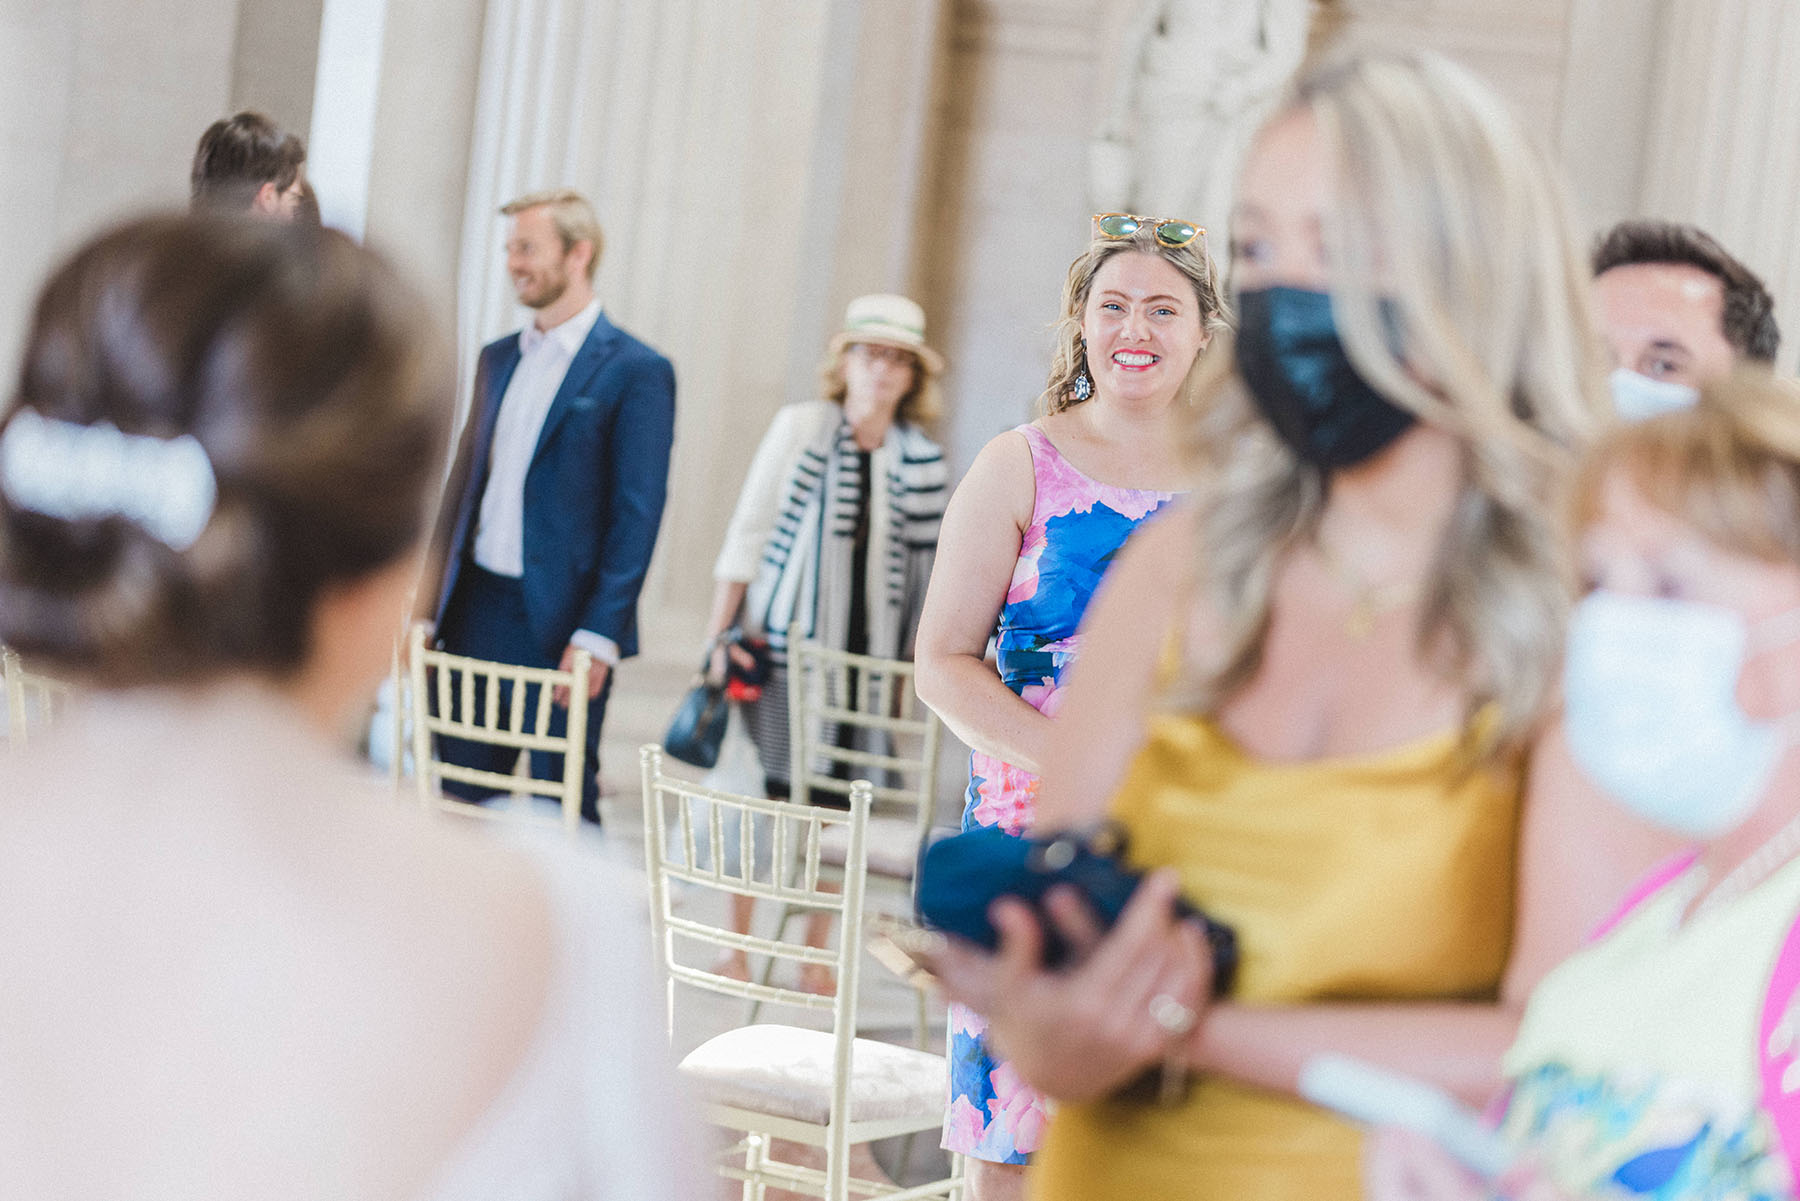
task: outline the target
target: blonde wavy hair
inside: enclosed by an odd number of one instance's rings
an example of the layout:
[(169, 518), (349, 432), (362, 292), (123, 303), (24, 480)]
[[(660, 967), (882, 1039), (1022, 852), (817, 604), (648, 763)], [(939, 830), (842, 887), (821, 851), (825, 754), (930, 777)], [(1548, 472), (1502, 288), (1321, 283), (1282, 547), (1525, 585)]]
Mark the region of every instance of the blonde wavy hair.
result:
[[(1206, 248), (1204, 233), (1180, 247), (1170, 247), (1156, 240), (1153, 226), (1147, 225), (1128, 238), (1094, 237), (1084, 252), (1071, 263), (1063, 286), (1060, 315), (1055, 325), (1056, 344), (1047, 384), (1036, 403), (1044, 414), (1054, 414), (1083, 403), (1072, 394), (1077, 378), (1087, 369), (1081, 322), (1098, 271), (1110, 258), (1123, 253), (1140, 253), (1162, 258), (1185, 277), (1193, 289), (1209, 350), (1219, 335), (1229, 329), (1230, 316), (1218, 284), (1218, 271)], [(1207, 355), (1204, 349), (1190, 369), (1190, 379)]]
[(1619, 427), (1601, 441), (1583, 463), (1573, 491), (1571, 511), (1576, 532), (1601, 517), (1605, 484), (1616, 475), (1626, 479), (1647, 502), (1694, 528), (1712, 545), (1745, 557), (1800, 566), (1800, 400), (1791, 381), (1779, 381), (1766, 370), (1747, 366), (1730, 378), (1703, 386), (1699, 402), (1692, 408)]
[[(1333, 271), (1332, 308), (1347, 354), (1363, 377), (1388, 400), (1462, 440), (1462, 483), (1422, 601), (1417, 638), (1421, 655), (1467, 691), (1465, 757), (1472, 766), (1523, 750), (1553, 703), (1571, 590), (1557, 496), (1609, 410), (1588, 300), (1589, 276), (1576, 249), (1556, 172), (1497, 95), (1470, 73), (1433, 54), (1366, 53), (1331, 58), (1300, 77), (1269, 125), (1300, 112), (1313, 117), (1337, 182), (1337, 210), (1323, 215)], [(1182, 704), (1213, 711), (1254, 676), (1262, 660), (1277, 566), (1287, 550), (1314, 536), (1326, 503), (1327, 480), (1280, 443), (1235, 375), (1232, 355), (1214, 350), (1197, 379), (1192, 446), (1201, 464), (1199, 586), (1229, 631), (1211, 670), (1184, 682)], [(1403, 359), (1391, 348), (1379, 306), (1392, 305)]]

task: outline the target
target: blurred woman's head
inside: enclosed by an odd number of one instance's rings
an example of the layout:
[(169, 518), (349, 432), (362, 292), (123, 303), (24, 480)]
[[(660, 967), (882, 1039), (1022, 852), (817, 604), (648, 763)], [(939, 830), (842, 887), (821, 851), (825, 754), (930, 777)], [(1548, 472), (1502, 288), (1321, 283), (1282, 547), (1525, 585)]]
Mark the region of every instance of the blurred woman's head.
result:
[(1744, 820), (1762, 798), (1779, 756), (1793, 742), (1800, 697), (1800, 398), (1766, 373), (1746, 372), (1704, 387), (1697, 406), (1617, 428), (1589, 455), (1576, 482), (1573, 508), (1583, 576), (1592, 588), (1571, 624), (1565, 698), (1568, 740), (1576, 760), (1596, 782), (1640, 815), (1692, 837), (1714, 838)]
[(1600, 364), (1588, 310), (1586, 275), (1574, 245), (1555, 172), (1499, 98), (1469, 72), (1430, 54), (1337, 57), (1303, 75), (1259, 134), (1244, 164), (1234, 213), (1232, 282), (1240, 317), (1234, 352), (1200, 375), (1195, 445), (1216, 487), (1208, 505), (1206, 574), (1215, 602), (1235, 623), (1233, 653), (1198, 691), (1214, 703), (1250, 677), (1260, 660), (1274, 562), (1284, 548), (1315, 534), (1332, 486), (1381, 471), (1386, 456), (1422, 422), (1456, 440), (1461, 480), (1421, 611), (1420, 642), (1447, 675), (1466, 685), (1471, 706), (1498, 708), (1487, 751), (1521, 746), (1551, 700), (1567, 600), (1560, 529), (1545, 503), (1605, 414)]
[(227, 218), (159, 217), (129, 223), (89, 243), (53, 275), (38, 299), (16, 390), (0, 406), (0, 643), (103, 687), (201, 681), (247, 672), (280, 679), (300, 672), (314, 653), (315, 616), (323, 598), (403, 565), (420, 542), (444, 449), (454, 389), (448, 358), (420, 300), (382, 260), (335, 233)]
[(1357, 373), (1384, 399), (1413, 416), (1459, 433), (1473, 443), (1497, 439), (1538, 455), (1545, 440), (1568, 447), (1593, 431), (1595, 369), (1587, 274), (1572, 242), (1556, 173), (1497, 95), (1477, 78), (1449, 61), (1429, 55), (1341, 57), (1301, 77), (1288, 104), (1265, 126), (1245, 164), (1234, 214), (1233, 286), (1238, 295), (1280, 289), (1329, 293), (1332, 322)]
[[(1180, 220), (1136, 218), (1122, 224), (1097, 220), (1095, 236), (1085, 251), (1072, 262), (1065, 279), (1050, 375), (1039, 402), (1047, 413), (1057, 413), (1088, 400), (1096, 392), (1155, 390), (1173, 395), (1187, 377), (1200, 352), (1229, 321), (1218, 285), (1217, 271), (1205, 248), (1205, 231)], [(1147, 364), (1131, 352), (1142, 343), (1153, 343), (1148, 352), (1157, 360)], [(1123, 350), (1127, 361), (1114, 361)]]
[(909, 298), (891, 294), (873, 294), (853, 299), (847, 307), (844, 329), (833, 336), (819, 368), (821, 397), (858, 410), (873, 409), (894, 414), (899, 420), (918, 427), (930, 427), (942, 413), (938, 379), (944, 368), (943, 358), (925, 342), (925, 320), (922, 308)]

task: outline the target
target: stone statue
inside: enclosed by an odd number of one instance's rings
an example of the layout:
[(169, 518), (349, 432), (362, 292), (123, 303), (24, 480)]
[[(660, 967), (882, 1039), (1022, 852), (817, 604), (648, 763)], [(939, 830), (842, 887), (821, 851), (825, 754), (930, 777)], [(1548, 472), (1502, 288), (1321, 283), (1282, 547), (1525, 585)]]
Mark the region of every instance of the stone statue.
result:
[(1151, 216), (1181, 217), (1207, 227), (1214, 256), (1222, 256), (1233, 181), (1248, 140), (1304, 57), (1313, 0), (1142, 0), (1115, 46), (1107, 108), (1090, 147), (1090, 199), (1096, 212), (1128, 211)]

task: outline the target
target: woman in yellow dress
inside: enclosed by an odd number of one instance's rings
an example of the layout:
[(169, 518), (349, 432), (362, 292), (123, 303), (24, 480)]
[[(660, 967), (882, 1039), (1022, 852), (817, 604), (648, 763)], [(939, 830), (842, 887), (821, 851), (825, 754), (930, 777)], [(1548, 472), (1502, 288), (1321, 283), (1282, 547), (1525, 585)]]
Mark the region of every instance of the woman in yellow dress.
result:
[[(1060, 1101), (1039, 1161), (1036, 1198), (1337, 1198), (1358, 1196), (1358, 1132), (1293, 1096), (1300, 1067), (1320, 1052), (1344, 1052), (1479, 1098), (1489, 1091), (1518, 1018), (1513, 1004), (1667, 843), (1592, 795), (1547, 727), (1569, 599), (1554, 497), (1606, 410), (1581, 269), (1552, 172), (1496, 97), (1465, 71), (1426, 55), (1335, 59), (1305, 76), (1252, 144), (1233, 212), (1232, 278), (1240, 327), (1217, 378), (1202, 384), (1195, 421), (1203, 491), (1135, 536), (1095, 601), (1040, 799), (1040, 828), (1076, 827), (1110, 816), (1124, 827), (1134, 863), (1161, 871), (1104, 939), (1065, 896), (1051, 913), (1087, 957), (1059, 973), (1038, 967), (1039, 926), (1020, 902), (995, 905), (1003, 948), (992, 958), (958, 946), (935, 963), (950, 992), (981, 1013), (1022, 1077)], [(1168, 917), (1176, 889), (1237, 929), (1242, 958), (1234, 993), (1212, 997), (1197, 931)], [(1197, 1077), (1177, 1103), (1163, 1106), (1119, 1087), (1161, 1059)]]

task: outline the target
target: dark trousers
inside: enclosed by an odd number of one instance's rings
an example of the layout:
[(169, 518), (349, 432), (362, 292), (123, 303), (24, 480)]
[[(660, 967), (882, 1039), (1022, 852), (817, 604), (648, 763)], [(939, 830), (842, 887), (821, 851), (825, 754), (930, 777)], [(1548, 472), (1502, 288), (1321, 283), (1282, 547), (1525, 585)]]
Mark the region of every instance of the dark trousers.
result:
[[(562, 648), (557, 648), (556, 658), (546, 660), (530, 636), (520, 580), (491, 573), (470, 562), (464, 562), (438, 632), (444, 649), (453, 653), (491, 661), (535, 667), (556, 667)], [(598, 824), (598, 753), (602, 722), (612, 683), (611, 672), (599, 695), (589, 702), (585, 739), (586, 763), (582, 784), (581, 815), (586, 820)], [(516, 761), (516, 751), (441, 735), (437, 740), (438, 756), (446, 763), (487, 771), (510, 772)], [(561, 780), (564, 756), (545, 752), (530, 753), (530, 775), (540, 780)], [(496, 790), (446, 779), (443, 784), (445, 794), (477, 803), (499, 794)], [(559, 738), (567, 733), (567, 708), (551, 704), (548, 735)], [(528, 686), (523, 706), (526, 732), (533, 732), (538, 686)], [(460, 721), (460, 681), (452, 680), (452, 718)], [(478, 685), (474, 698), (475, 720), (482, 720), (485, 701), (484, 689)], [(498, 700), (503, 712), (510, 710), (511, 686), (503, 683)]]

